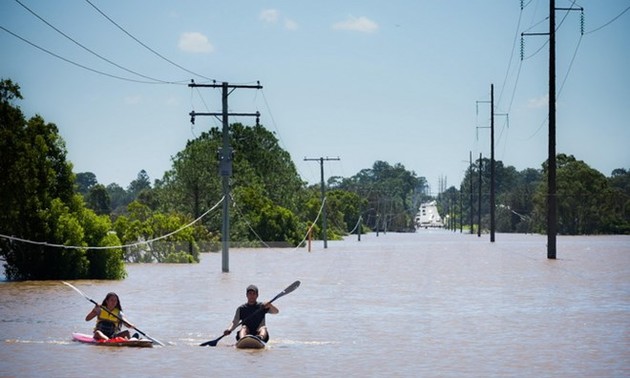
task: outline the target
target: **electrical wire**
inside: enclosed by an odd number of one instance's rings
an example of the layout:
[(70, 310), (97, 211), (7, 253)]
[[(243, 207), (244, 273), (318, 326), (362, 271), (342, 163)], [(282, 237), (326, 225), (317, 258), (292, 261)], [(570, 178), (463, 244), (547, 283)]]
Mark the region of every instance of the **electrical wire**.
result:
[(580, 36), (573, 55), (568, 68), (561, 85), (560, 86), (557, 92), (556, 96), (556, 100), (559, 98), (562, 91), (570, 73), (578, 51), (583, 37), (581, 36)]
[(514, 51), (515, 51), (519, 33), (523, 12), (521, 9), (517, 23), (516, 31), (514, 36), (512, 48), (510, 53), (510, 57), (508, 61), (508, 67), (507, 67), (504, 79), (503, 84), (500, 91), (497, 104), (500, 104), (502, 99), (503, 93), (508, 80), (508, 76), (511, 68), (514, 55)]
[(163, 84), (158, 82), (152, 81), (145, 81), (123, 77), (111, 74), (91, 68), (73, 61), (57, 54), (38, 45), (24, 38), (13, 32), (1, 25), (0, 24), (0, 29), (1, 29), (26, 43), (52, 56), (71, 64), (88, 71), (112, 78), (132, 82), (147, 84)]
[(145, 48), (157, 56), (169, 63), (183, 70), (184, 71), (207, 80), (213, 81), (214, 79), (205, 76), (194, 72), (180, 65), (165, 57), (141, 41), (130, 33), (111, 18), (89, 0), (84, 0), (99, 13), (114, 25), (124, 33)]
[(618, 15), (606, 23), (599, 27), (584, 33), (585, 34), (590, 34), (598, 31), (611, 24), (619, 18), (625, 13), (629, 10), (630, 10), (630, 6), (629, 6)]
[(154, 81), (158, 83), (169, 84), (173, 84), (176, 82), (162, 80), (151, 77), (137, 72), (129, 69), (118, 64), (107, 58), (106, 58), (87, 47), (68, 35), (53, 25), (31, 9), (25, 5), (19, 0), (15, 0), (17, 3), (41, 21), (54, 30), (81, 48), (104, 61), (121, 69), (132, 74)]

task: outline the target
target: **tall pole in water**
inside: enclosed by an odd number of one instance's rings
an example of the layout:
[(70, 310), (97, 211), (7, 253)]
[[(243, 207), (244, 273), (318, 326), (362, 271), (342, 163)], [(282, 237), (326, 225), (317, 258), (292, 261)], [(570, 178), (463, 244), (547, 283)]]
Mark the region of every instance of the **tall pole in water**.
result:
[(470, 207), (469, 205), (470, 211), (470, 234), (474, 234), (474, 214), (473, 193), (473, 178), (472, 151), (470, 151), (469, 154), (469, 168), (470, 172), (469, 176), (470, 184)]
[(548, 259), (556, 259), (557, 208), (556, 187), (556, 97), (555, 74), (555, 55), (556, 51), (555, 30), (555, 0), (550, 0), (549, 19), (549, 93), (549, 115), (548, 168), (547, 223), (547, 255)]
[(477, 234), (479, 238), (481, 235), (481, 208), (482, 186), (482, 155), (480, 152), (479, 157), (479, 162), (478, 166), (479, 172), (478, 203), (478, 232)]
[(322, 234), (325, 250), (327, 247), (327, 215), (325, 201), (325, 192), (324, 169), (324, 161), (335, 160), (340, 160), (340, 157), (329, 158), (331, 157), (322, 158), (324, 157), (316, 158), (306, 158), (305, 156), (304, 161), (320, 161), (321, 183), (321, 191), (322, 213)]
[(229, 179), (232, 174), (232, 149), (229, 144), (229, 125), (228, 116), (256, 116), (256, 125), (259, 121), (260, 113), (228, 113), (228, 104), (229, 88), (239, 88), (262, 89), (261, 84), (253, 85), (231, 85), (226, 82), (219, 84), (195, 84), (193, 80), (188, 86), (191, 87), (201, 87), (222, 88), (222, 113), (206, 113), (190, 112), (191, 120), (193, 124), (196, 116), (222, 116), (222, 147), (219, 153), (219, 173), (222, 178), (223, 204), (222, 243), (222, 272), (229, 272), (229, 212), (230, 196)]
[(491, 128), (491, 150), (490, 185), (490, 241), (495, 243), (495, 181), (496, 181), (495, 177), (494, 136), (495, 132), (494, 121), (494, 86), (495, 85), (491, 84)]
[[(583, 7), (555, 8), (555, 0), (549, 0), (549, 33), (521, 33), (521, 37), (528, 35), (549, 35), (549, 64), (548, 117), (549, 121), (548, 140), (548, 152), (547, 183), (548, 187), (547, 198), (547, 255), (548, 259), (556, 259), (557, 214), (557, 177), (556, 173), (557, 169), (556, 154), (556, 70), (555, 66), (556, 56), (556, 41), (555, 10), (572, 11), (581, 10), (581, 34), (584, 35), (584, 11)], [(521, 61), (523, 58), (523, 38), (521, 38)], [(521, 1), (521, 9), (524, 8)]]

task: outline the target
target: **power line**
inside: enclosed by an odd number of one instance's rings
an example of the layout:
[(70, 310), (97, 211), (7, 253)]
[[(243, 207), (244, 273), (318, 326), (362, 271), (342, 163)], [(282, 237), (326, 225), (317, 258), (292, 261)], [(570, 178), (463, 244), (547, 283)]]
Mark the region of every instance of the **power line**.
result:
[(194, 72), (176, 63), (165, 57), (147, 45), (131, 34), (121, 26), (112, 19), (95, 5), (89, 0), (84, 0), (91, 6), (104, 17), (119, 29), (135, 41), (145, 48), (153, 53), (157, 56), (169, 63), (185, 71), (194, 75), (211, 81), (215, 80)]
[(73, 61), (57, 54), (38, 45), (24, 38), (0, 25), (0, 29), (1, 29), (26, 43), (46, 53), (59, 59), (83, 69), (102, 75), (113, 78), (126, 81), (147, 84), (162, 84), (154, 81), (145, 81), (127, 78), (111, 74), (91, 68)]
[(141, 77), (158, 82), (166, 84), (172, 84), (173, 82), (166, 81), (154, 78), (137, 72), (124, 67), (97, 53), (77, 41), (53, 25), (46, 20), (31, 9), (26, 6), (19, 0), (15, 0), (16, 2), (33, 15), (57, 32), (80, 47), (97, 57), (123, 70)]
[(565, 84), (567, 80), (572, 68), (583, 37), (581, 35), (576, 46), (575, 50), (564, 78), (558, 90), (556, 100), (558, 100)]
[(601, 26), (597, 28), (584, 33), (585, 34), (590, 34), (600, 30), (605, 27), (611, 24), (615, 21), (625, 13), (629, 10), (630, 10), (630, 6), (629, 6), (618, 15), (606, 23)]
[[(522, 7), (520, 11), (515, 34), (514, 36), (512, 48), (510, 53), (510, 57), (508, 63), (508, 68), (507, 66), (505, 77), (499, 94), (499, 98), (497, 103), (500, 104), (506, 84), (507, 84), (509, 73), (511, 68), (515, 50), (518, 38), (521, 21), (523, 13)], [(509, 108), (508, 111), (509, 113)]]

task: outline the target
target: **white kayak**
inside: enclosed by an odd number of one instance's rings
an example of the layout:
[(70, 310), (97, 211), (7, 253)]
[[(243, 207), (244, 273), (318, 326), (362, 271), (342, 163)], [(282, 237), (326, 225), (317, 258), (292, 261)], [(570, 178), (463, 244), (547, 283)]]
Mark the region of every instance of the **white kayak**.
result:
[(252, 335), (246, 335), (238, 340), (235, 346), (239, 349), (261, 349), (265, 348), (266, 344), (263, 340), (256, 336)]
[(120, 338), (115, 338), (108, 340), (98, 340), (94, 339), (92, 335), (85, 334), (79, 333), (73, 333), (72, 337), (74, 341), (96, 345), (100, 346), (121, 347), (153, 347), (153, 342), (149, 340), (128, 339)]

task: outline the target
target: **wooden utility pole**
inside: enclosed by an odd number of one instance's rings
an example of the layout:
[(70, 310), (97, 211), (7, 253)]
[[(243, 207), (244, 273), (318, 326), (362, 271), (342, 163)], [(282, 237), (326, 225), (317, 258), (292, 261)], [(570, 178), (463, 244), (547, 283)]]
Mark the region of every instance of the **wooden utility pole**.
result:
[(325, 200), (325, 192), (324, 169), (324, 161), (328, 161), (333, 160), (337, 161), (341, 159), (339, 157), (329, 158), (331, 157), (309, 158), (304, 157), (304, 161), (320, 161), (321, 181), (321, 191), (322, 213), (322, 235), (324, 244), (324, 248), (327, 248), (327, 220)]
[(193, 125), (196, 116), (222, 116), (222, 147), (218, 154), (219, 158), (219, 174), (222, 178), (223, 206), (222, 245), (222, 272), (229, 272), (229, 234), (230, 230), (229, 219), (230, 190), (229, 183), (229, 179), (232, 174), (232, 166), (233, 152), (229, 142), (229, 127), (228, 116), (255, 116), (257, 125), (259, 122), (260, 113), (228, 113), (228, 97), (231, 92), (229, 89), (233, 90), (237, 88), (260, 89), (264, 88), (259, 83), (256, 85), (231, 85), (226, 82), (219, 84), (195, 84), (193, 80), (188, 86), (191, 87), (199, 87), (222, 88), (222, 113), (200, 113), (193, 111), (189, 113)]

